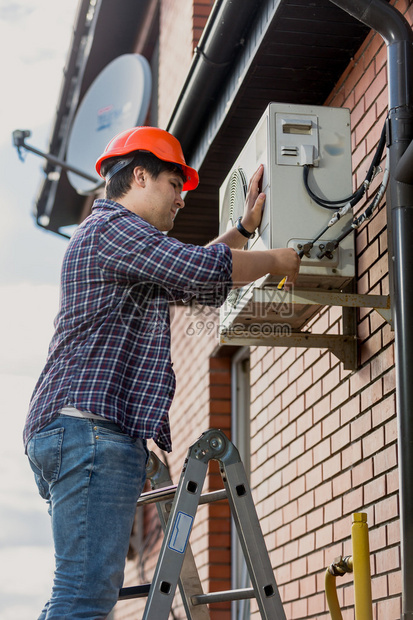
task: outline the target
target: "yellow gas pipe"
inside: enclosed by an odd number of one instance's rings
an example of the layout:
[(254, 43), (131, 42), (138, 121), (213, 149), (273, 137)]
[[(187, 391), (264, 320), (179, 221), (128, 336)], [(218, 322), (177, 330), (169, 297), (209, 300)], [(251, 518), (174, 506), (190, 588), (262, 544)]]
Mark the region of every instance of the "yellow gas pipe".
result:
[(326, 570), (325, 579), (325, 587), (327, 602), (332, 620), (342, 620), (342, 615), (337, 596), (336, 581), (336, 576), (342, 576), (345, 574), (353, 571), (353, 567), (352, 558), (349, 556), (343, 558), (339, 555), (334, 561)]
[(343, 558), (339, 555), (326, 571), (325, 580), (325, 586), (327, 602), (332, 620), (342, 620), (342, 616), (337, 596), (336, 581), (336, 576), (342, 576), (346, 573), (350, 572), (354, 572), (355, 607), (355, 620), (373, 620), (370, 567), (369, 547), (367, 517), (365, 513), (353, 513), (352, 536), (352, 540), (353, 556)]
[(369, 541), (368, 534), (367, 515), (364, 513), (353, 513), (352, 536), (353, 562), (354, 582), (355, 604), (355, 620), (373, 620), (370, 564)]

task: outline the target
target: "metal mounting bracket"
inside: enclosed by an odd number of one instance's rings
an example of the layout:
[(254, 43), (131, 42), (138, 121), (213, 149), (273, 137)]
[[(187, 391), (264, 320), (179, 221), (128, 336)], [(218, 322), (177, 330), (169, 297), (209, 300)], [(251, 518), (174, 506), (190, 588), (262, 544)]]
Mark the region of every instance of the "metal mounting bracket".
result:
[(256, 323), (253, 330), (249, 329), (247, 324), (243, 323), (234, 324), (230, 327), (221, 329), (220, 336), (220, 344), (227, 345), (252, 346), (272, 346), (318, 348), (327, 348), (342, 362), (346, 370), (355, 370), (357, 366), (357, 343), (355, 315), (356, 308), (373, 308), (392, 326), (390, 295), (373, 295), (315, 290), (291, 291), (261, 288), (253, 291), (253, 304), (260, 304), (267, 309), (271, 305), (294, 304), (320, 306), (341, 306), (343, 310), (343, 335), (329, 334), (316, 334), (308, 332), (286, 330), (282, 323), (274, 323), (271, 330), (260, 330)]

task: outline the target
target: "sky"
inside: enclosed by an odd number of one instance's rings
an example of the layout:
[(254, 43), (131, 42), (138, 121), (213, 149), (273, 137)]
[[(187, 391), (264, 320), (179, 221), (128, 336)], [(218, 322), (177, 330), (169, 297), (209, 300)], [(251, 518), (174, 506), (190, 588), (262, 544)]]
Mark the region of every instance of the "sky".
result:
[(53, 574), (53, 552), (47, 506), (39, 496), (22, 444), (22, 431), (31, 393), (44, 364), (58, 306), (59, 294), (58, 286), (60, 266), (68, 241), (36, 226), (33, 216), (35, 198), (43, 177), (43, 159), (27, 151), (24, 163), (20, 161), (11, 140), (14, 129), (29, 129), (33, 133), (26, 143), (46, 152), (63, 75), (63, 69), (69, 48), (78, 0), (0, 0), (0, 76), (2, 87), (0, 127), (0, 318), (0, 411), (3, 431), (0, 435), (0, 620), (35, 620), (49, 596)]

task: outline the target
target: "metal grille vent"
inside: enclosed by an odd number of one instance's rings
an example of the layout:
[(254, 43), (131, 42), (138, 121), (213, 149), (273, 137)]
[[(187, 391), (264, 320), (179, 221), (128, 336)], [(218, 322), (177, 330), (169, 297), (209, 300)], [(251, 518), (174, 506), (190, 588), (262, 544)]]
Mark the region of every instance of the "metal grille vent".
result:
[[(247, 179), (245, 173), (241, 168), (237, 168), (232, 172), (225, 192), (221, 225), (221, 233), (231, 228), (235, 225), (237, 219), (243, 214), (245, 201), (247, 190)], [(226, 302), (234, 306), (238, 303), (239, 291), (235, 289), (228, 294)]]

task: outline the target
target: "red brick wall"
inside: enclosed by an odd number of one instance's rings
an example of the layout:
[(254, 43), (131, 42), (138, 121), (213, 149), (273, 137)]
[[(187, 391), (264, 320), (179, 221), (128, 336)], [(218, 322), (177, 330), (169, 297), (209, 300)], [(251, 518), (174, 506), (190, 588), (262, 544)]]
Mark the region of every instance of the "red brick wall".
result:
[[(352, 512), (367, 512), (369, 525), (374, 619), (379, 620), (395, 620), (401, 617), (401, 595), (398, 502), (397, 439), (393, 334), (389, 326), (373, 309), (361, 309), (358, 313), (358, 334), (360, 345), (360, 366), (356, 372), (345, 371), (335, 356), (325, 350), (255, 348), (251, 350), (252, 480), (253, 492), (288, 619), (329, 618), (324, 592), (325, 568), (339, 555), (351, 555), (351, 532)], [(353, 160), (355, 187), (363, 181), (380, 135), (387, 109), (386, 48), (380, 36), (370, 33), (325, 104), (351, 108)], [(360, 229), (356, 239), (358, 267), (357, 290), (361, 293), (389, 294), (387, 252), (386, 209), (384, 200), (373, 218)], [(337, 579), (344, 620), (354, 619), (354, 595), (352, 575)], [(330, 307), (311, 323), (314, 332), (339, 333), (341, 311)], [(396, 4), (412, 24), (413, 12), (405, 1)], [(366, 200), (359, 208), (360, 213), (381, 180), (381, 174), (373, 183)], [(251, 617), (259, 618), (256, 610)]]

